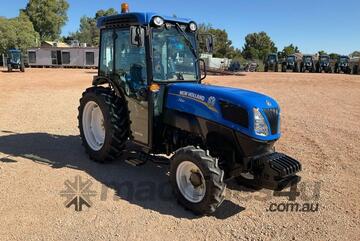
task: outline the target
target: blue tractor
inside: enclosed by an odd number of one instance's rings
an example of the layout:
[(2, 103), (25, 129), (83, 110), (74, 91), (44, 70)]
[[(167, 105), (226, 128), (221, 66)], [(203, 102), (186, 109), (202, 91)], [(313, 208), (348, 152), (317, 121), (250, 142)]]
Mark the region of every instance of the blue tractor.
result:
[(203, 60), (199, 59), (198, 46), (198, 38), (206, 39), (206, 50), (211, 51), (213, 45), (212, 36), (199, 36), (196, 23), (189, 19), (169, 17), (153, 13), (128, 13), (125, 6), (122, 14), (100, 18), (97, 23), (101, 31), (99, 67), (98, 74), (93, 80), (93, 85), (84, 92), (80, 101), (78, 120), (81, 138), (86, 151), (91, 159), (101, 163), (115, 160), (135, 146), (149, 157), (153, 157), (158, 154), (165, 154), (172, 157), (167, 161), (170, 165), (170, 180), (179, 203), (196, 214), (204, 215), (212, 213), (223, 203), (226, 183), (229, 179), (235, 178), (239, 184), (280, 190), (301, 179), (295, 174), (301, 170), (301, 164), (296, 160), (286, 155), (275, 151), (274, 144), (280, 137), (280, 107), (274, 99), (260, 93), (239, 89), (201, 84), (206, 75), (206, 70), (203, 75), (200, 69), (205, 67)]
[(12, 72), (14, 69), (18, 69), (22, 72), (25, 72), (25, 67), (23, 57), (20, 49), (11, 49), (9, 51), (8, 49), (7, 64), (8, 72)]

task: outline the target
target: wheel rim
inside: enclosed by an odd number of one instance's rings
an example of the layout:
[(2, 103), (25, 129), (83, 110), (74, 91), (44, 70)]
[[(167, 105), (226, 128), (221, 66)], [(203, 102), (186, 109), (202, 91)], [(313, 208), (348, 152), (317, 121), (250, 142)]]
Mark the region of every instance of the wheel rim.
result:
[(184, 161), (179, 164), (176, 173), (176, 179), (178, 187), (182, 195), (189, 201), (193, 203), (198, 203), (202, 201), (205, 196), (206, 190), (206, 185), (203, 173), (201, 171), (195, 164), (189, 161)]
[(104, 118), (101, 110), (97, 103), (93, 101), (89, 101), (85, 106), (83, 110), (82, 122), (84, 135), (87, 142), (90, 147), (95, 151), (99, 151), (103, 146), (105, 139), (105, 133)]

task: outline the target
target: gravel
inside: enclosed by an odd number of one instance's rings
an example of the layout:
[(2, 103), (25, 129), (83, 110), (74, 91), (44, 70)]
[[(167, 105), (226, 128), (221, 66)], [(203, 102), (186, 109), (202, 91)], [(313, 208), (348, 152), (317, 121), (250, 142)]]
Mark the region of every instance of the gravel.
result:
[[(197, 217), (180, 207), (173, 198), (168, 183), (168, 171), (166, 166), (159, 166), (149, 163), (140, 167), (134, 167), (121, 161), (104, 165), (91, 162), (85, 154), (78, 136), (77, 119), (78, 101), (84, 89), (90, 85), (96, 70), (44, 69), (27, 69), (25, 73), (0, 73), (0, 240), (145, 240), (338, 240), (357, 240), (360, 234), (360, 150), (359, 146), (360, 126), (360, 76), (332, 74), (260, 73), (248, 73), (244, 76), (211, 76), (205, 81), (211, 84), (230, 86), (258, 91), (274, 97), (282, 108), (282, 137), (276, 145), (277, 151), (284, 152), (303, 162), (302, 183), (299, 187), (300, 195), (295, 201), (300, 204), (309, 203), (320, 205), (317, 212), (293, 212), (267, 211), (271, 204), (291, 203), (286, 196), (278, 197), (268, 190), (252, 191), (230, 182), (226, 200), (213, 217)], [(97, 194), (91, 198), (92, 206), (76, 213), (73, 206), (66, 208), (63, 203), (67, 200), (59, 193), (65, 190), (65, 180), (73, 182), (78, 174), (84, 182), (89, 179), (92, 183), (91, 190)], [(320, 191), (313, 194), (317, 184)]]

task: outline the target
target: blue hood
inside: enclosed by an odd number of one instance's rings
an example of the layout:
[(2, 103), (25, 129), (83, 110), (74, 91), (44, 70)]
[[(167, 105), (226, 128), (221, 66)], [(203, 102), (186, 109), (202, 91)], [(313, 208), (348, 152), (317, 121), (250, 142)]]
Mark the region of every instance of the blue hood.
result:
[[(264, 137), (256, 135), (254, 131), (253, 116), (253, 108), (258, 108), (263, 115), (270, 129), (270, 125), (263, 110), (273, 108), (279, 109), (277, 102), (273, 99), (265, 95), (251, 91), (233, 88), (193, 83), (175, 83), (168, 86), (168, 93), (166, 103), (167, 108), (191, 114), (223, 125), (233, 129), (254, 138), (261, 140), (275, 140), (280, 138), (280, 130), (278, 133)], [(226, 102), (241, 107), (247, 111), (249, 120), (248, 119), (249, 124), (248, 128), (242, 126), (227, 120), (222, 117), (220, 102)]]

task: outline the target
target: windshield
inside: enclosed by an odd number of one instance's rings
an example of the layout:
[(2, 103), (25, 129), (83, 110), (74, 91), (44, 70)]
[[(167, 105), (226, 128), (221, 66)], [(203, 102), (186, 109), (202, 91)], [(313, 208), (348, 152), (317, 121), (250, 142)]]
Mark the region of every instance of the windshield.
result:
[(269, 55), (268, 58), (268, 60), (276, 60), (276, 55)]
[(287, 56), (287, 61), (290, 62), (295, 62), (295, 56), (289, 56), (288, 58)]
[(321, 62), (328, 62), (329, 61), (329, 57), (325, 56), (322, 56), (320, 59)]
[(17, 63), (20, 62), (20, 52), (11, 52), (11, 59), (12, 61)]
[(341, 63), (347, 63), (348, 59), (349, 58), (343, 57), (341, 57), (340, 60)]
[(312, 57), (310, 56), (306, 56), (305, 58), (305, 62), (311, 62), (312, 61)]
[[(177, 81), (198, 81), (197, 59), (192, 50), (191, 46), (181, 32), (177, 30), (175, 26), (168, 28), (159, 28), (153, 29), (153, 37), (152, 41), (153, 51), (153, 75), (154, 81), (164, 82)], [(195, 37), (195, 33), (186, 33), (189, 40), (194, 48), (196, 48)]]

